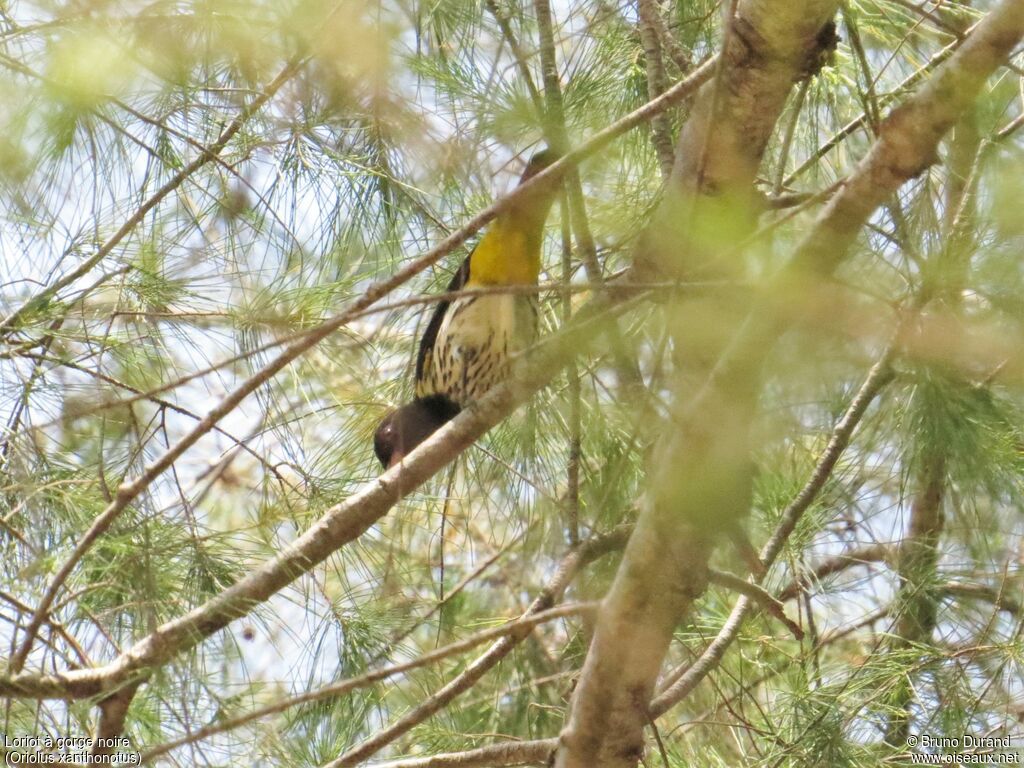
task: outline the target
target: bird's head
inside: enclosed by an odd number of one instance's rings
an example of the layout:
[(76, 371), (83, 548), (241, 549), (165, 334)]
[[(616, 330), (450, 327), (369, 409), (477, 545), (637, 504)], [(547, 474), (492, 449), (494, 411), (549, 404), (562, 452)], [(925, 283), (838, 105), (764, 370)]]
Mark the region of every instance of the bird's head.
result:
[(410, 452), (460, 411), (460, 407), (445, 396), (435, 395), (425, 398), (417, 399), (388, 413), (381, 422), (374, 435), (374, 451), (384, 468), (388, 469), (398, 463)]
[(550, 148), (546, 148), (534, 154), (529, 160), (519, 182), (523, 183), (535, 176), (558, 160), (559, 158), (556, 152)]
[[(525, 216), (527, 221), (532, 220), (541, 227), (545, 219), (561, 185), (561, 176), (558, 175), (547, 179), (535, 186), (527, 196), (512, 206), (512, 211), (518, 211), (520, 216)], [(550, 149), (545, 149), (534, 154), (529, 161), (520, 179), (520, 186), (532, 179), (559, 159), (558, 154)]]
[[(544, 225), (561, 184), (561, 174), (536, 182), (498, 215), (494, 223), (485, 233), (471, 255), (467, 287), (486, 285), (528, 285), (537, 283), (540, 268)], [(527, 183), (556, 160), (557, 156), (552, 150), (545, 150), (533, 155), (520, 179), (520, 185)]]

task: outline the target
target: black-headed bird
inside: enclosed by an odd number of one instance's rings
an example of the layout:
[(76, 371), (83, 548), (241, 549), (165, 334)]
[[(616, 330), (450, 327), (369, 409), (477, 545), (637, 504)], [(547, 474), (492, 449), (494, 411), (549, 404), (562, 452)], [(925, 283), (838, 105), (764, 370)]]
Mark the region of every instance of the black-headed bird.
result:
[(377, 428), (374, 437), (374, 452), (386, 470), (401, 461), (403, 457), (458, 413), (462, 408), (445, 396), (437, 395), (425, 398), (419, 398), (388, 413)]
[[(559, 181), (551, 178), (530, 191), (496, 217), (448, 285), (447, 293), (476, 289), (496, 290), (439, 301), (420, 342), (415, 371), (415, 400), (386, 415), (374, 435), (374, 450), (385, 468), (389, 468), (470, 403), (510, 376), (512, 356), (529, 346), (536, 339), (538, 322), (536, 293), (503, 292), (499, 289), (538, 285), (544, 224), (558, 190)], [(533, 156), (519, 181), (522, 185), (557, 159), (547, 149)]]

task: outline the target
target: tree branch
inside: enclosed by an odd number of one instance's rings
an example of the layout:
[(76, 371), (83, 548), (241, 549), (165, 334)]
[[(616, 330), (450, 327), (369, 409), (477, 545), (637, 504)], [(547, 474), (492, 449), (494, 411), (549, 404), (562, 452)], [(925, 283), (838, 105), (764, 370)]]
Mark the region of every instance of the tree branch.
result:
[(488, 768), (502, 766), (547, 765), (558, 742), (556, 738), (498, 744), (456, 753), (444, 753), (426, 757), (400, 759), (384, 763), (375, 764), (373, 768)]
[[(801, 269), (827, 274), (843, 258), (859, 227), (877, 207), (904, 182), (928, 165), (941, 137), (969, 105), (985, 80), (1003, 61), (1024, 33), (1024, 1), (1006, 0), (977, 25), (975, 33), (934, 76), (930, 81), (882, 124), (881, 134), (868, 155), (822, 212), (810, 233), (799, 246), (787, 274)], [(747, 607), (741, 598), (719, 636), (695, 664), (653, 703), (657, 714), (683, 698), (716, 663), (737, 633)], [(798, 519), (798, 515), (787, 515), (765, 548), (765, 563), (774, 560)]]
[[(801, 490), (783, 512), (774, 532), (762, 548), (760, 555), (766, 573), (776, 559), (801, 518), (820, 493), (850, 441), (857, 426), (863, 418), (870, 404), (881, 390), (893, 378), (890, 366), (891, 350), (874, 365), (834, 429), (828, 443), (811, 476)], [(651, 703), (651, 712), (654, 717), (659, 717), (689, 694), (723, 658), (726, 651), (738, 635), (744, 620), (753, 606), (749, 598), (743, 596), (738, 600), (722, 628), (697, 661), (666, 676), (661, 692)]]
[[(511, 631), (496, 642), (461, 673), (392, 724), (376, 732), (372, 737), (341, 755), (338, 759), (327, 764), (324, 768), (347, 768), (358, 765), (417, 725), (445, 707), (458, 696), (471, 688), (488, 671), (503, 659), (531, 633), (532, 624)], [(561, 596), (581, 567), (606, 552), (621, 547), (627, 539), (628, 529), (619, 529), (609, 535), (595, 538), (575, 548), (562, 560), (550, 582), (533, 601), (525, 613), (524, 618), (548, 610)]]
[(1024, 1), (1004, 0), (984, 17), (947, 62), (917, 91), (882, 122), (880, 133), (869, 153), (825, 207), (807, 238), (799, 246), (794, 256), (793, 267), (819, 274), (828, 274), (839, 264), (870, 214), (907, 181), (923, 173), (937, 158), (937, 144), (975, 100), (989, 76), (1003, 64), (1024, 33)]
[[(176, 174), (145, 202), (100, 248), (96, 253), (76, 269), (50, 286), (17, 309), (0, 325), (0, 334), (13, 328), (26, 311), (51, 297), (87, 273), (104, 258), (144, 219), (145, 215), (195, 172), (216, 158), (252, 115), (265, 105), (298, 69), (298, 61), (287, 65), (256, 99), (251, 102), (223, 131), (217, 141), (198, 157)], [(108, 508), (97, 518), (51, 581), (25, 630), (21, 644), (11, 657), (9, 668), (14, 672), (20, 671), (31, 648), (38, 631), (47, 618), (51, 606), (64, 582), (98, 536), (104, 532), (129, 502), (179, 455), (181, 450), (170, 458), (132, 493), (133, 485), (125, 484), (118, 489), (117, 496)], [(194, 438), (214, 428), (214, 421)], [(193, 440), (181, 449), (192, 444)]]
[[(659, 34), (660, 11), (655, 0), (637, 0), (638, 14), (638, 32), (644, 52), (644, 61), (647, 84), (648, 98), (655, 98), (665, 90), (666, 75), (662, 49), (662, 40)], [(667, 179), (671, 175), (674, 159), (674, 151), (671, 133), (671, 125), (665, 113), (651, 120), (651, 135), (663, 177)]]
[(425, 441), (403, 461), (324, 514), (319, 521), (277, 555), (222, 592), (185, 615), (164, 624), (108, 664), (101, 667), (49, 675), (18, 673), (0, 675), (0, 695), (28, 698), (82, 698), (113, 691), (128, 682), (148, 674), (152, 668), (189, 649), (255, 607), (317, 565), (342, 546), (358, 537), (400, 500), (440, 470), (560, 371), (575, 355), (591, 345), (608, 307), (614, 306), (612, 299), (593, 300), (586, 311), (581, 310), (570, 327), (540, 343), (524, 367), (522, 377), (495, 388)]
[(784, 624), (798, 641), (804, 639), (804, 633), (801, 627), (786, 615), (783, 603), (757, 584), (751, 581), (746, 580), (734, 574), (708, 568), (708, 581), (739, 593), (760, 606), (766, 612)]
[[(829, 558), (814, 566), (805, 578), (818, 582), (856, 566), (872, 563), (892, 561), (897, 549), (887, 544), (875, 544)], [(798, 597), (804, 587), (800, 582), (793, 580), (777, 593), (777, 599), (784, 602)]]
[(563, 173), (584, 158), (596, 152), (616, 137), (649, 119), (700, 86), (710, 73), (710, 65), (705, 65), (665, 93), (601, 131), (580, 147), (571, 151), (525, 184), (520, 185), (477, 215), (464, 226), (426, 253), (411, 262), (390, 278), (372, 285), (344, 311), (288, 344), (280, 354), (221, 400), (196, 426), (147, 466), (141, 475), (120, 485), (114, 498), (83, 535), (71, 554), (51, 580), (26, 630), (20, 646), (11, 659), (10, 669), (16, 673), (21, 670), (36, 635), (64, 583), (93, 544), (113, 523), (130, 503), (187, 450), (254, 391), (289, 364), (368, 307), (459, 246), (495, 216), (540, 184)]
[[(542, 77), (544, 93), (544, 108), (541, 115), (545, 136), (550, 146), (561, 155), (571, 146), (567, 124), (555, 50), (554, 21), (549, 0), (534, 0), (535, 13), (537, 18)], [(580, 174), (575, 167), (566, 174), (566, 196), (570, 224), (588, 280), (594, 285), (602, 285), (604, 278), (589, 220)], [(634, 391), (643, 383), (634, 355), (630, 354), (618, 326), (608, 326), (608, 338), (617, 375), (620, 381)], [(650, 119), (657, 120), (664, 110)], [(651, 94), (651, 100), (655, 99), (660, 94)]]
[[(739, 371), (698, 409), (683, 411), (679, 398), (670, 435), (659, 448), (651, 485), (616, 577), (604, 602), (555, 759), (555, 768), (631, 768), (643, 754), (643, 731), (649, 722), (649, 704), (663, 659), (677, 624), (706, 585), (708, 559), (717, 530), (738, 525), (738, 512), (747, 508), (750, 470), (745, 434), (752, 416), (754, 379)], [(838, 5), (831, 0), (793, 3), (749, 0), (740, 3), (729, 30), (715, 81), (703, 87), (680, 137), (670, 188), (650, 230), (636, 268), (681, 277), (711, 262), (712, 254), (699, 252), (701, 238), (692, 231), (701, 221), (734, 223), (736, 206), (752, 211), (754, 178), (773, 126), (808, 58), (817, 49), (819, 33)], [(685, 315), (697, 302), (681, 302), (674, 319), (675, 347), (681, 360), (692, 343), (703, 352), (732, 330), (734, 317), (714, 317), (714, 342), (699, 338), (709, 319)], [(728, 234), (746, 233), (742, 222)], [(701, 300), (728, 303), (729, 296)], [(740, 303), (727, 309), (739, 318)], [(686, 360), (700, 377), (702, 367)]]
[[(355, 677), (335, 682), (317, 689), (284, 699), (235, 717), (224, 719), (149, 750), (142, 755), (141, 762), (146, 763), (181, 746), (199, 741), (303, 704), (339, 697), (349, 692), (442, 660), (470, 649), (491, 639), (506, 636), (558, 618), (592, 612), (597, 606), (593, 603), (576, 603), (529, 614), (496, 627), (476, 633), (463, 639), (425, 653), (410, 661), (381, 667)], [(625, 536), (620, 534), (621, 543), (625, 542)]]

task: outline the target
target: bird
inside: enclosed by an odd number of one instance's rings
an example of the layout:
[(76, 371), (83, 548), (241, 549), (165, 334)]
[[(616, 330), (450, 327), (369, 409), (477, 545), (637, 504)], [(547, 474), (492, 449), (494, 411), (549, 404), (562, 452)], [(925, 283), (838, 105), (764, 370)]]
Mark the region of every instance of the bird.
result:
[[(538, 323), (537, 298), (535, 294), (497, 291), (439, 300), (420, 341), (415, 368), (414, 401), (386, 414), (374, 435), (374, 451), (384, 467), (388, 469), (469, 404), (481, 398), (487, 391), (510, 376), (512, 356), (528, 347), (536, 339)], [(543, 230), (559, 186), (559, 178), (547, 178), (497, 216), (447, 285), (446, 293), (477, 289), (535, 286), (539, 279)], [(551, 150), (542, 150), (531, 158), (518, 184), (529, 181), (557, 159)]]
[(407, 454), (448, 421), (460, 412), (461, 408), (448, 398), (442, 395), (436, 395), (423, 398), (415, 398), (411, 402), (389, 412), (380, 423), (374, 435), (374, 451), (382, 466), (387, 469), (401, 461)]

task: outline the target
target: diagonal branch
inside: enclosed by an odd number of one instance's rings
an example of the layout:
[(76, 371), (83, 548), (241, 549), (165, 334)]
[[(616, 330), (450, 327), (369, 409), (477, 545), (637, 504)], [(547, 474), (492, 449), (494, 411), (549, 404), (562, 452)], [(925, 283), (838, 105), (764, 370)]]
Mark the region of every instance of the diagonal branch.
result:
[(383, 763), (375, 764), (374, 768), (497, 768), (501, 766), (523, 766), (528, 765), (547, 766), (558, 743), (556, 738), (525, 741), (517, 741), (487, 746), (456, 753), (442, 753), (426, 757), (406, 758)]
[(251, 377), (239, 385), (208, 412), (200, 422), (149, 464), (136, 479), (124, 481), (118, 488), (113, 500), (94, 521), (48, 585), (22, 640), (10, 663), (11, 672), (20, 672), (36, 635), (64, 583), (93, 544), (114, 522), (129, 504), (186, 451), (253, 392), (293, 361), (389, 293), (458, 247), (494, 217), (539, 185), (564, 173), (585, 157), (592, 155), (617, 137), (659, 113), (700, 86), (711, 73), (710, 61), (660, 96), (601, 131), (580, 147), (571, 151), (528, 182), (519, 186), (471, 219), (465, 226), (447, 237), (431, 250), (412, 261), (390, 278), (373, 284), (344, 311), (288, 344), (277, 356)]
[(936, 160), (939, 141), (974, 102), (989, 76), (1003, 64), (1024, 35), (1024, 0), (1005, 0), (974, 27), (974, 32), (931, 78), (883, 121), (878, 138), (865, 158), (829, 202), (794, 255), (792, 270), (805, 269), (817, 274), (828, 274), (840, 263), (868, 217), (906, 182), (922, 173)]
[(222, 592), (185, 615), (165, 623), (106, 666), (45, 675), (18, 673), (0, 675), (0, 695), (28, 698), (83, 698), (112, 691), (185, 651), (242, 616), (317, 565), (342, 546), (358, 537), (399, 501), (440, 470), (551, 379), (577, 354), (591, 347), (612, 301), (592, 301), (588, 311), (580, 311), (570, 327), (539, 345), (519, 379), (500, 385), (435, 433), (403, 461), (324, 514), (319, 521), (277, 555)]
[[(874, 365), (834, 429), (826, 447), (808, 481), (783, 512), (775, 530), (760, 552), (760, 558), (767, 572), (805, 512), (820, 494), (874, 398), (894, 377), (890, 366), (891, 350)], [(651, 716), (658, 717), (687, 696), (720, 661), (738, 634), (744, 620), (754, 606), (749, 598), (741, 595), (717, 636), (693, 664), (666, 676), (662, 691), (651, 703)], [(762, 577), (754, 579), (755, 583), (762, 581)], [(786, 599), (784, 592), (779, 599)]]
[[(575, 603), (528, 614), (505, 624), (483, 631), (423, 654), (410, 661), (377, 668), (356, 677), (345, 679), (259, 708), (239, 716), (221, 720), (169, 742), (157, 746), (142, 754), (140, 763), (144, 764), (178, 747), (205, 739), (217, 734), (233, 730), (254, 721), (306, 703), (340, 697), (349, 692), (439, 661), (468, 650), (491, 639), (505, 636), (555, 619), (592, 612), (596, 606), (592, 603)], [(627, 537), (623, 534), (616, 534), (618, 541), (614, 543), (621, 547)]]
[[(144, 219), (145, 215), (198, 170), (215, 159), (250, 118), (267, 103), (298, 69), (298, 62), (290, 62), (274, 79), (223, 131), (217, 141), (177, 173), (138, 208), (132, 216), (100, 247), (96, 253), (76, 269), (47, 288), (14, 311), (0, 326), (0, 333), (15, 327), (18, 320), (33, 306), (37, 306), (87, 273), (104, 258)], [(128, 497), (126, 488), (122, 485), (115, 499), (80, 541), (71, 555), (52, 580), (25, 631), (24, 638), (10, 660), (10, 669), (15, 672), (20, 671), (40, 628), (47, 618), (50, 609), (62, 585), (93, 542), (113, 521), (137, 492)], [(173, 462), (173, 457), (153, 477)], [(139, 491), (151, 482), (152, 478), (139, 487)], [(210, 423), (203, 433), (213, 428), (214, 423)]]
[[(433, 249), (425, 253), (390, 279), (373, 284), (350, 309), (311, 328), (280, 337), (137, 395), (116, 400), (109, 404), (93, 407), (88, 412), (93, 413), (106, 408), (118, 408), (171, 390), (245, 359), (308, 338), (312, 333), (326, 335), (354, 320), (369, 314), (369, 308), (382, 298), (463, 244), (499, 213), (515, 202), (532, 187), (532, 182), (518, 186), (479, 214)], [(712, 76), (717, 58), (713, 56), (701, 64), (686, 78), (678, 82), (659, 97), (648, 102), (600, 131), (535, 177), (537, 183), (558, 175), (599, 152), (618, 137), (632, 130), (696, 91)], [(446, 294), (428, 299), (415, 299), (389, 304), (390, 308), (427, 301), (434, 301), (459, 294)], [(12, 352), (0, 353), (0, 359), (16, 356)], [(39, 342), (26, 342), (25, 348), (37, 347)], [(75, 411), (74, 416), (85, 415), (84, 411)], [(365, 300), (371, 292), (375, 298)], [(600, 277), (593, 284), (600, 285)]]
[[(696, 417), (679, 411), (658, 452), (658, 465), (622, 562), (604, 602), (555, 758), (555, 768), (632, 768), (643, 754), (643, 731), (649, 723), (648, 704), (677, 623), (706, 585), (706, 566), (717, 529), (738, 524), (738, 510), (745, 508), (750, 468), (744, 434), (752, 414), (754, 380), (740, 373), (729, 380), (735, 385), (715, 394), (715, 403), (705, 402)], [(713, 259), (694, 232), (698, 223), (717, 222), (733, 236), (750, 227), (752, 215), (738, 227), (732, 225), (736, 208), (753, 209), (753, 182), (775, 122), (808, 60), (818, 49), (820, 32), (837, 8), (836, 0), (808, 0), (796, 3), (773, 0), (734, 0), (714, 80), (702, 89), (680, 137), (670, 187), (638, 257), (637, 268), (683, 278)], [(728, 337), (735, 320), (749, 311), (741, 300), (727, 307), (730, 291), (673, 306), (677, 319), (673, 324), (675, 350), (711, 345), (706, 339), (683, 338), (685, 333), (700, 334), (706, 318), (686, 317), (684, 311), (696, 303), (721, 302), (732, 317), (715, 318), (715, 339)]]
[[(349, 768), (360, 764), (414, 727), (445, 707), (459, 695), (474, 686), (484, 674), (500, 662), (528, 636), (534, 627), (525, 623), (499, 639), (483, 654), (467, 666), (465, 670), (395, 722), (377, 732), (369, 739), (344, 753), (338, 759), (327, 764), (324, 768)], [(549, 583), (533, 601), (523, 616), (524, 619), (548, 610), (558, 601), (581, 567), (597, 557), (622, 546), (628, 537), (628, 529), (621, 528), (606, 536), (597, 537), (572, 549), (560, 563)]]
[[(581, 768), (596, 765), (631, 768), (641, 756), (653, 685), (676, 626), (706, 587), (708, 558), (723, 527), (735, 526), (749, 508), (751, 477), (749, 427), (755, 412), (762, 365), (767, 351), (787, 326), (784, 304), (792, 295), (810, 295), (842, 261), (867, 218), (905, 182), (924, 171), (935, 157), (937, 144), (1024, 35), (1024, 0), (1005, 0), (979, 23), (975, 32), (936, 74), (885, 121), (869, 154), (825, 208), (774, 286), (773, 295), (750, 311), (743, 295), (720, 298), (723, 330), (709, 341), (697, 335), (696, 323), (679, 323), (684, 340), (699, 350), (700, 358), (688, 361), (698, 374), (708, 374), (698, 408), (687, 408), (666, 447), (661, 466), (602, 610), (556, 757), (556, 768)], [(758, 53), (746, 67), (725, 67), (727, 103), (722, 110), (712, 109), (713, 99), (700, 99), (683, 133), (674, 177), (681, 197), (660, 221), (656, 254), (669, 269), (680, 266), (679, 246), (699, 217), (692, 215), (695, 203), (718, 212), (745, 207), (768, 134), (803, 63), (798, 58), (814, 52), (805, 35), (817, 37), (836, 6), (748, 1), (740, 4), (738, 50), (723, 53), (742, 63), (751, 49)], [(713, 253), (696, 253), (697, 264), (712, 262)], [(782, 538), (768, 542), (771, 548), (781, 546)]]
[[(873, 563), (890, 563), (898, 550), (889, 544), (873, 544), (850, 552), (846, 552), (829, 558), (812, 567), (806, 576), (804, 582), (810, 581), (816, 583), (854, 567), (867, 565)], [(807, 584), (794, 579), (778, 592), (777, 597), (780, 601), (786, 601), (798, 597), (805, 588)]]
[[(969, 106), (990, 73), (1000, 66), (1024, 33), (1024, 1), (1007, 0), (975, 26), (975, 32), (940, 70), (915, 94), (882, 124), (880, 135), (869, 154), (829, 203), (808, 235), (799, 247), (787, 272), (791, 274), (804, 270), (820, 273), (829, 273), (844, 256), (862, 224), (874, 210), (907, 180), (923, 170), (932, 161), (939, 140)], [(741, 598), (718, 636), (697, 662), (652, 704), (656, 715), (684, 698), (719, 660), (738, 631), (749, 605)], [(787, 514), (764, 550), (762, 558), (767, 564), (774, 560), (799, 517)]]
[(782, 602), (764, 589), (756, 582), (744, 579), (732, 573), (708, 568), (708, 581), (739, 593), (748, 600), (761, 607), (764, 611), (784, 624), (798, 641), (804, 640), (804, 633), (802, 628), (786, 615)]
[(89, 272), (104, 259), (127, 237), (152, 209), (178, 188), (199, 169), (216, 160), (229, 143), (255, 113), (262, 108), (299, 69), (300, 61), (292, 61), (230, 122), (213, 144), (203, 150), (195, 159), (180, 170), (143, 203), (99, 248), (96, 252), (75, 269), (21, 305), (0, 323), (0, 333), (6, 333), (14, 329), (19, 321), (29, 310), (42, 304)]

